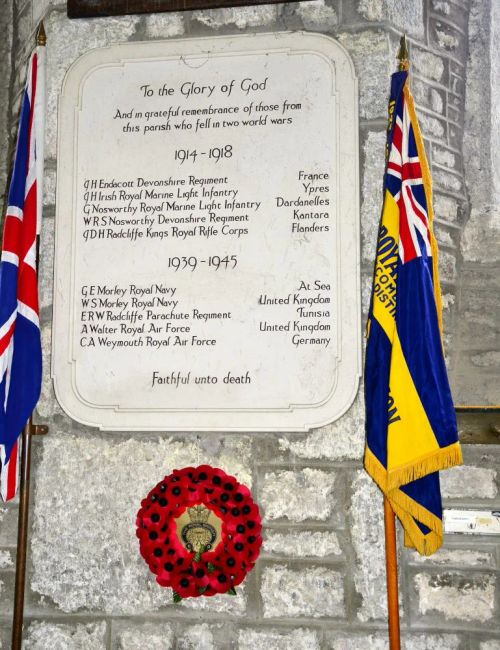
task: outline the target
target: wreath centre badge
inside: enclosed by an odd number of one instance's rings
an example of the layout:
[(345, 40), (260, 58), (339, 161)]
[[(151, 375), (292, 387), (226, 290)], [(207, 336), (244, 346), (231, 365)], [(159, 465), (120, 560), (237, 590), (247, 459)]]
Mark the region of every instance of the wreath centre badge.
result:
[(248, 488), (220, 469), (203, 465), (175, 470), (156, 485), (142, 501), (136, 521), (140, 552), (159, 584), (173, 589), (175, 603), (186, 597), (211, 596), (220, 593), (236, 594), (235, 587), (241, 583), (256, 561), (262, 543), (260, 514)]
[(212, 511), (202, 504), (191, 507), (187, 507), (185, 511), (176, 521), (177, 534), (188, 551), (198, 553), (215, 549), (221, 541), (222, 520)]

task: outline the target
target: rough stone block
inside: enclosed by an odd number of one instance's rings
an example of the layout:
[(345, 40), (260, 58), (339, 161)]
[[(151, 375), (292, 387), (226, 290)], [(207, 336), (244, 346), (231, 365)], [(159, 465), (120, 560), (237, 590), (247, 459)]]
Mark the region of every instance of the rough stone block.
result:
[(64, 75), (73, 62), (86, 51), (113, 43), (126, 41), (134, 34), (141, 19), (139, 16), (130, 16), (69, 20), (64, 12), (52, 11), (44, 22), (48, 40), (51, 45), (47, 48), (46, 57), (46, 90), (47, 94), (46, 119), (45, 156), (49, 158), (56, 158), (57, 120), (57, 109), (58, 95), (61, 89)]
[(295, 522), (301, 522), (307, 520), (326, 520), (331, 514), (336, 504), (334, 494), (335, 474), (311, 468), (306, 468), (300, 471), (280, 471), (266, 473), (261, 488), (260, 503), (264, 510), (266, 519), (270, 521), (283, 518)]
[(445, 96), (444, 91), (438, 90), (429, 86), (427, 83), (417, 79), (415, 79), (412, 84), (412, 91), (416, 104), (433, 111), (442, 114), (444, 113), (445, 105)]
[(360, 16), (364, 18), (369, 21), (379, 21), (383, 20), (384, 16), (384, 4), (383, 0), (358, 0), (357, 10)]
[(60, 7), (65, 9), (66, 5), (66, 0), (33, 0), (30, 4), (32, 5), (33, 19), (34, 24), (37, 25), (42, 18), (43, 18), (50, 8)]
[(498, 404), (498, 381), (492, 381), (485, 370), (479, 371), (477, 366), (473, 365), (470, 356), (493, 350), (498, 350), (498, 343), (500, 335), (500, 321), (497, 316), (500, 305), (500, 274), (495, 265), (482, 267), (468, 263), (462, 266), (462, 304), (466, 305), (463, 314), (464, 318), (460, 322), (460, 333), (464, 342), (464, 349), (458, 358), (460, 374), (460, 381), (456, 398), (462, 401), (457, 403)]
[[(369, 272), (362, 272), (361, 281), (361, 299), (362, 321), (363, 325), (365, 323), (367, 318), (370, 305), (373, 282), (373, 271), (371, 268)], [(359, 398), (359, 392), (358, 395)]]
[(126, 622), (120, 622), (113, 624), (112, 635), (112, 650), (169, 650), (174, 648), (174, 636), (172, 627), (168, 624), (159, 622), (140, 624), (134, 624)]
[(418, 595), (418, 610), (421, 615), (425, 616), (430, 614), (442, 620), (448, 621), (453, 620), (463, 624), (468, 622), (485, 623), (495, 619), (495, 592), (496, 578), (490, 574), (468, 574), (450, 573), (421, 573), (413, 576), (413, 582)]
[(14, 1), (9, 4), (13, 5), (14, 10), (17, 14), (18, 13), (22, 10), (25, 5), (33, 1), (31, 0), (12, 0)]
[[(197, 464), (200, 458), (200, 447), (192, 437), (178, 442), (170, 438), (116, 440), (108, 434), (104, 440), (94, 434), (89, 436), (51, 435), (43, 440), (43, 451), (35, 476), (33, 528), (31, 543), (33, 567), (32, 589), (39, 594), (50, 598), (62, 611), (71, 612), (84, 609), (105, 613), (137, 615), (153, 611), (172, 602), (172, 590), (159, 587), (139, 553), (135, 529), (135, 518), (141, 500), (158, 481), (175, 467)], [(203, 461), (220, 466), (246, 484), (251, 485), (251, 478), (247, 464), (251, 446), (247, 437), (230, 436), (219, 446), (217, 456), (204, 452)], [(220, 597), (192, 599), (211, 603), (182, 603), (179, 607), (203, 607), (218, 611), (243, 611), (246, 602), (241, 594), (234, 598)]]
[(415, 48), (412, 51), (412, 66), (415, 73), (434, 81), (441, 82), (444, 80), (445, 64), (442, 58), (432, 53)]
[(367, 31), (355, 33), (357, 34), (347, 33), (339, 34), (338, 39), (350, 53), (353, 58), (357, 76), (359, 80), (360, 96), (360, 117), (366, 119), (385, 118), (387, 114), (387, 98), (389, 87), (389, 79), (394, 67), (394, 56), (393, 47), (387, 34), (381, 31)]
[(467, 29), (469, 15), (468, 14), (469, 7), (467, 3), (459, 2), (461, 3), (454, 3), (449, 0), (432, 0), (430, 9), (433, 13), (438, 14), (435, 18), (441, 17), (441, 16), (446, 18), (447, 22), (451, 22), (455, 26), (464, 31), (468, 30)]
[[(56, 400), (51, 377), (49, 372), (43, 372), (42, 377), (41, 395), (36, 408), (38, 414), (43, 418), (51, 418), (57, 415), (63, 415), (63, 412)], [(52, 337), (51, 326), (46, 324), (42, 324), (41, 331), (42, 357), (44, 368), (50, 368), (51, 360), (51, 345)]]
[(490, 63), (491, 67), (490, 74), (490, 81), (491, 95), (490, 106), (491, 114), (490, 118), (491, 130), (491, 165), (492, 169), (493, 183), (497, 206), (499, 201), (498, 189), (500, 186), (500, 135), (498, 126), (500, 119), (500, 57), (498, 51), (497, 45), (500, 32), (500, 7), (498, 3), (492, 3), (490, 10)]
[(192, 17), (195, 20), (213, 29), (218, 29), (226, 25), (234, 25), (241, 30), (248, 28), (260, 27), (272, 24), (277, 20), (281, 12), (281, 5), (256, 5), (258, 6), (233, 7), (228, 8), (197, 11), (193, 12)]
[(413, 552), (409, 552), (409, 561), (415, 564), (434, 564), (447, 566), (466, 567), (496, 567), (496, 562), (494, 553), (490, 551), (484, 551), (472, 550), (464, 548), (449, 548), (443, 547), (431, 556), (426, 557)]
[(457, 166), (457, 158), (456, 154), (451, 151), (435, 145), (432, 148), (432, 158), (433, 162), (451, 169), (455, 169)]
[(434, 213), (437, 218), (454, 223), (456, 223), (458, 219), (458, 212), (459, 206), (458, 202), (454, 199), (436, 192), (434, 195)]
[(267, 528), (263, 548), (263, 552), (279, 555), (294, 557), (316, 557), (341, 556), (342, 552), (339, 544), (337, 535), (333, 532), (309, 531), (296, 531), (288, 533), (275, 532)]
[[(456, 403), (468, 404), (469, 403), (484, 404), (493, 406), (498, 404), (498, 382), (487, 372), (483, 370), (479, 371), (477, 366), (474, 366), (470, 360), (470, 353), (466, 352), (460, 354), (457, 364), (457, 379), (454, 386), (454, 392)], [(498, 326), (488, 327), (484, 324), (475, 328), (470, 324), (467, 329), (472, 331), (473, 340), (483, 344), (480, 333), (484, 333), (485, 337), (492, 337), (495, 331), (498, 338)], [(497, 342), (492, 344), (496, 346)]]
[(247, 601), (246, 592), (246, 586), (244, 583), (236, 588), (237, 596), (229, 596), (226, 594), (209, 597), (190, 598), (182, 601), (179, 607), (185, 607), (186, 609), (195, 610), (198, 612), (204, 611), (213, 613), (226, 614), (234, 616), (243, 616), (246, 611), (246, 605)]
[(499, 216), (490, 223), (491, 213), (496, 210), (491, 204), (492, 182), (494, 171), (493, 158), (495, 146), (491, 140), (497, 137), (497, 128), (492, 128), (492, 104), (485, 102), (484, 97), (491, 98), (492, 88), (490, 74), (484, 74), (485, 62), (485, 54), (490, 48), (491, 14), (490, 5), (478, 0), (473, 0), (471, 4), (468, 34), (469, 55), (467, 61), (467, 91), (465, 99), (465, 114), (463, 139), (464, 165), (466, 176), (466, 183), (471, 205), (470, 219), (463, 234), (463, 254), (465, 260), (478, 261), (496, 256), (498, 260), (499, 230)]
[(452, 174), (440, 169), (433, 169), (433, 183), (435, 186), (448, 191), (451, 193), (455, 193), (460, 194), (463, 188), (462, 181), (460, 177), (454, 174)]
[(6, 650), (11, 647), (11, 627), (4, 623), (0, 625), (0, 649)]
[(456, 267), (456, 256), (449, 252), (441, 251), (439, 255), (439, 275), (442, 282), (448, 282), (453, 283), (456, 279), (457, 272)]
[(55, 624), (47, 622), (35, 622), (30, 623), (27, 632), (26, 639), (23, 644), (23, 650), (68, 650), (106, 650), (106, 626), (105, 622), (71, 625), (59, 624)]
[(345, 616), (343, 578), (342, 574), (325, 567), (311, 567), (306, 569), (296, 570), (290, 569), (283, 565), (271, 565), (263, 569), (261, 593), (265, 618), (283, 617), (287, 618), (304, 617), (320, 618), (325, 617), (341, 617)]
[[(428, 634), (409, 634), (405, 632), (402, 636), (401, 643), (402, 650), (459, 650), (460, 646), (460, 639), (457, 635), (449, 634), (440, 635)], [(328, 647), (332, 650), (387, 650), (388, 646), (387, 634), (376, 633), (367, 635), (340, 635), (330, 640), (330, 644)]]
[(306, 0), (305, 2), (301, 2), (297, 5), (296, 10), (297, 15), (301, 18), (305, 29), (317, 31), (328, 31), (333, 29), (337, 26), (338, 20), (338, 16), (334, 8), (325, 2), (325, 0)]
[(442, 496), (446, 498), (469, 498), (492, 499), (496, 497), (498, 493), (498, 489), (495, 483), (497, 472), (493, 469), (463, 465), (463, 466), (454, 467), (441, 473), (441, 486)]
[(458, 635), (448, 634), (436, 635), (427, 633), (425, 634), (409, 634), (402, 644), (403, 650), (459, 650), (461, 647), (461, 640)]
[(0, 149), (5, 153), (0, 158), (0, 200), (3, 206), (5, 195), (7, 191), (7, 180), (8, 170), (11, 162), (7, 154), (11, 143), (8, 125), (9, 119), (10, 82), (11, 70), (11, 53), (13, 34), (13, 8), (11, 2), (5, 4), (0, 13), (0, 27), (2, 34), (2, 38), (0, 42), (0, 74), (4, 82), (0, 89)]
[(446, 123), (430, 115), (420, 112), (419, 117), (419, 122), (422, 133), (425, 137), (433, 138), (445, 142), (446, 140)]
[[(459, 124), (461, 118), (462, 112), (459, 107), (452, 105), (449, 100), (447, 114), (449, 120), (457, 125)], [(450, 135), (449, 139), (451, 144), (456, 145), (453, 140), (453, 136), (451, 134), (453, 133), (453, 129), (450, 129)], [(453, 98), (453, 101), (457, 100), (457, 98)]]
[(383, 179), (385, 167), (385, 154), (386, 132), (369, 132), (363, 145), (364, 161), (362, 179), (361, 230), (362, 238), (362, 260), (372, 264), (375, 258), (377, 235), (383, 200)]
[[(484, 288), (471, 286), (462, 291), (462, 300), (467, 303), (469, 308), (464, 311), (464, 321), (460, 323), (461, 336), (465, 343), (465, 349), (461, 354), (458, 360), (460, 364), (459, 368), (461, 374), (459, 388), (461, 403), (498, 404), (498, 382), (492, 381), (488, 374), (488, 368), (480, 369), (476, 362), (488, 362), (488, 357), (483, 359), (480, 354), (498, 350), (498, 342), (500, 334), (500, 323), (496, 315), (495, 302), (500, 302), (500, 294), (495, 298), (494, 287), (485, 282)], [(474, 365), (471, 359), (472, 356), (479, 357)], [(462, 271), (466, 273), (470, 264)], [(473, 397), (477, 401), (471, 401)], [(492, 400), (487, 403), (486, 399)]]
[(491, 351), (484, 352), (477, 354), (471, 356), (471, 362), (476, 366), (482, 368), (498, 368), (500, 365), (500, 351), (496, 350), (489, 350)]
[(43, 187), (43, 207), (55, 205), (56, 199), (56, 170), (53, 168), (46, 165), (44, 170)]
[(386, 650), (388, 646), (388, 642), (387, 635), (379, 634), (356, 635), (358, 634), (343, 634), (341, 635), (336, 635), (330, 639), (327, 647), (331, 650)]
[(434, 231), (439, 247), (444, 246), (453, 247), (451, 248), (456, 248), (456, 245), (452, 237), (452, 233), (445, 229), (438, 226), (434, 226)]
[(455, 303), (455, 296), (452, 294), (443, 294), (442, 297), (442, 306), (443, 310), (449, 310)]
[(465, 93), (465, 84), (464, 79), (460, 76), (450, 74), (449, 87), (451, 92), (458, 96), (463, 97)]
[(17, 20), (17, 26), (15, 44), (14, 44), (16, 48), (21, 49), (25, 46), (33, 30), (33, 24), (31, 3), (27, 3), (18, 15)]
[(0, 570), (13, 569), (15, 568), (15, 553), (10, 550), (6, 549), (0, 549)]
[(0, 547), (8, 547), (15, 548), (17, 544), (18, 509), (9, 505), (8, 507), (0, 507)]
[(351, 534), (356, 560), (354, 571), (354, 582), (356, 590), (362, 598), (361, 606), (357, 614), (358, 619), (364, 622), (376, 619), (383, 619), (387, 617), (385, 574), (385, 560), (383, 518), (383, 504), (381, 492), (368, 475), (363, 471), (358, 471), (352, 484), (353, 493), (350, 512), (351, 526)]
[(10, 616), (12, 613), (12, 605), (14, 598), (14, 583), (15, 575), (13, 571), (0, 571), (0, 615)]
[(462, 238), (462, 250), (465, 261), (483, 262), (486, 258), (489, 262), (500, 262), (500, 207), (483, 204), (471, 209), (470, 217), (463, 231)]
[(248, 629), (240, 630), (238, 636), (238, 650), (254, 650), (260, 648), (266, 648), (266, 650), (320, 650), (320, 644), (317, 633), (311, 630), (299, 628), (289, 632), (281, 632), (269, 630), (256, 630)]
[(158, 13), (150, 14), (145, 16), (145, 34), (148, 39), (165, 38), (169, 38), (178, 36), (182, 36), (185, 32), (184, 21), (184, 17), (182, 13), (168, 12), (164, 13)]
[(500, 650), (500, 638), (498, 639), (493, 639), (485, 641), (482, 641), (479, 646), (480, 650)]
[(451, 7), (449, 2), (445, 0), (431, 0), (431, 7), (434, 12), (438, 12), (445, 16), (449, 16), (451, 11)]
[(367, 20), (374, 21), (386, 21), (398, 29), (405, 30), (408, 34), (418, 38), (423, 36), (424, 32), (424, 21), (423, 4), (422, 0), (413, 1), (411, 0), (358, 0), (358, 13)]
[[(454, 331), (453, 328), (453, 320), (452, 318), (454, 310), (452, 308), (455, 302), (455, 296), (451, 294), (444, 294), (442, 297), (443, 323), (444, 337), (448, 337), (448, 332)], [(447, 341), (445, 348), (449, 350), (448, 343)]]
[[(210, 627), (206, 623), (189, 627), (179, 636), (176, 647), (176, 650), (215, 650), (217, 646), (215, 645), (214, 636)], [(163, 650), (163, 646), (161, 646), (161, 650)]]
[(39, 303), (40, 309), (48, 307), (52, 304), (53, 288), (54, 241), (54, 218), (45, 218), (43, 220), (40, 241), (40, 253), (39, 276)]
[(333, 460), (350, 459), (358, 459), (362, 456), (364, 445), (364, 399), (362, 387), (359, 387), (356, 399), (347, 413), (334, 423), (313, 431), (304, 437), (281, 438), (279, 442), (280, 450), (290, 450), (296, 457), (311, 459), (321, 459), (325, 458)]
[(430, 42), (436, 45), (440, 51), (447, 51), (454, 54), (456, 56), (460, 53), (460, 49), (464, 46), (464, 36), (456, 29), (447, 23), (437, 20), (431, 19), (429, 25)]

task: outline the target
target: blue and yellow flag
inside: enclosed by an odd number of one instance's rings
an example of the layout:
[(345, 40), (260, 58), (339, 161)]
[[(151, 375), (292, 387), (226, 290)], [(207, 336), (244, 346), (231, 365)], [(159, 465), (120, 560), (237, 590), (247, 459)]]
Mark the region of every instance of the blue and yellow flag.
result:
[(405, 531), (405, 545), (416, 548), (420, 554), (430, 555), (442, 544), (442, 510), (438, 470), (462, 463), (455, 416), (443, 354), (441, 335), (441, 305), (437, 261), (437, 248), (432, 229), (431, 179), (408, 82), (408, 73), (404, 71), (392, 75), (383, 209), (379, 228), (369, 321), (365, 371), (366, 428), (365, 468), (388, 498)]

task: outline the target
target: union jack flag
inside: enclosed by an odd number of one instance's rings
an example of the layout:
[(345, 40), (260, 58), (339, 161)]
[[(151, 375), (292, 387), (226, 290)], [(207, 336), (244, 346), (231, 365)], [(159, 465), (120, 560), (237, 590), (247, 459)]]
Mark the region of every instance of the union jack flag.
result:
[(426, 256), (431, 256), (431, 238), (421, 166), (416, 143), (414, 129), (409, 112), (409, 101), (401, 101), (396, 104), (393, 118), (394, 120), (391, 146), (387, 166), (386, 186), (393, 196), (399, 208), (399, 253), (402, 263), (406, 263), (425, 252)]
[(37, 236), (40, 232), (41, 210), (41, 166), (43, 162), (43, 152), (41, 146), (42, 108), (39, 97), (43, 95), (43, 75), (39, 75), (41, 54), (38, 47), (30, 58), (26, 85), (22, 100), (13, 170), (9, 189), (7, 210), (5, 215), (0, 270), (0, 483), (2, 497), (5, 501), (13, 498), (17, 491), (19, 471), (19, 436), (40, 396), (42, 365), (37, 282)]

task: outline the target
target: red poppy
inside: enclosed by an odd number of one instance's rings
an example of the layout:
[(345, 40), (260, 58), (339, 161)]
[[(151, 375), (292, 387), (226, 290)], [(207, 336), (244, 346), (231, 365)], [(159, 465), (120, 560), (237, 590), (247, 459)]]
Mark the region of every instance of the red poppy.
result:
[[(248, 488), (221, 470), (207, 465), (202, 465), (196, 468), (190, 467), (175, 470), (154, 487), (141, 503), (136, 524), (141, 554), (161, 586), (171, 587), (174, 591), (174, 600), (202, 595), (209, 596), (219, 593), (234, 592), (234, 587), (241, 583), (256, 561), (262, 543), (260, 514)], [(198, 505), (213, 512), (221, 521), (220, 539), (214, 548), (205, 547), (201, 552), (190, 546), (189, 535), (179, 540), (176, 520), (189, 508), (194, 508)]]

